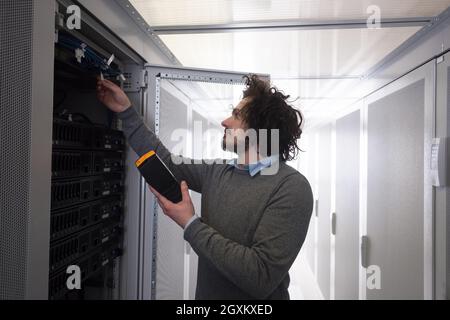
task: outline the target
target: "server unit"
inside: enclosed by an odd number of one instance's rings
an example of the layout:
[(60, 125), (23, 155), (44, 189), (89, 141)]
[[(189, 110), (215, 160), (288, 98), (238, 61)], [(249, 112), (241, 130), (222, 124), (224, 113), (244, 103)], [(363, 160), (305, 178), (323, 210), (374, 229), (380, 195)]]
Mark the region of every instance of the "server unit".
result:
[[(50, 254), (49, 299), (67, 298), (68, 289), (66, 283), (68, 275), (66, 271), (69, 266), (76, 265), (81, 269), (82, 291), (76, 291), (76, 297), (89, 297), (88, 281), (92, 279), (102, 279), (95, 282), (96, 288), (104, 290), (113, 289), (114, 268), (109, 267), (122, 252), (122, 237), (124, 205), (124, 138), (121, 132), (104, 127), (83, 124), (73, 121), (65, 121), (55, 118), (53, 135), (51, 202)], [(112, 297), (105, 293), (103, 297)]]

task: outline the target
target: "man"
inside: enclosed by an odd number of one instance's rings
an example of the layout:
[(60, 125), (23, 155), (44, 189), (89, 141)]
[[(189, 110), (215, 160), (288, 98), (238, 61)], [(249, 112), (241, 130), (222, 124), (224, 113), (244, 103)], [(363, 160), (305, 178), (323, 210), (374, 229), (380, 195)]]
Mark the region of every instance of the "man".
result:
[[(243, 99), (233, 111), (232, 116), (221, 123), (226, 129), (223, 144), (233, 151), (239, 152), (237, 162), (209, 164), (194, 162), (171, 155), (154, 133), (147, 128), (123, 91), (113, 83), (106, 80), (98, 82), (98, 99), (122, 119), (124, 133), (139, 157), (154, 149), (181, 183), (182, 202), (174, 204), (152, 189), (164, 213), (184, 229), (184, 237), (199, 256), (196, 299), (289, 299), (288, 287), (290, 281), (288, 272), (305, 239), (313, 207), (313, 198), (310, 186), (305, 177), (285, 163), (295, 157), (298, 152), (297, 140), (301, 137), (302, 115), (285, 102), (289, 98), (254, 75), (246, 78), (246, 88)], [(278, 150), (269, 150), (266, 157), (237, 132), (250, 129), (279, 129)], [(188, 191), (188, 184), (190, 189), (202, 194), (201, 219), (196, 215)], [(262, 174), (273, 164), (278, 164), (278, 170), (273, 174)], [(271, 141), (258, 141), (257, 145)]]

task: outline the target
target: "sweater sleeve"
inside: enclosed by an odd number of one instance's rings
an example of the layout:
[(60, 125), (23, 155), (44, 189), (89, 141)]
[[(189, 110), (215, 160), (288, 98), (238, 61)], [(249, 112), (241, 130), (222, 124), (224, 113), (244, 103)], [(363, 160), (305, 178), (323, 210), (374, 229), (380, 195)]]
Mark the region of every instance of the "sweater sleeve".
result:
[(298, 173), (287, 178), (270, 199), (255, 233), (251, 246), (247, 247), (224, 237), (211, 227), (206, 224), (200, 219), (195, 219), (185, 231), (184, 237), (199, 256), (206, 259), (225, 276), (237, 286), (253, 297), (259, 299), (265, 299), (271, 295), (285, 277), (299, 252), (306, 236), (313, 207), (313, 198), (311, 189), (307, 180)]
[(188, 183), (189, 188), (197, 192), (201, 193), (206, 170), (208, 165), (201, 161), (195, 161), (191, 159), (171, 154), (169, 150), (165, 147), (153, 131), (150, 130), (144, 123), (142, 118), (132, 106), (125, 111), (117, 114), (118, 117), (122, 122), (123, 131), (130, 145), (137, 154), (141, 156), (153, 149), (169, 168), (180, 182), (184, 180)]

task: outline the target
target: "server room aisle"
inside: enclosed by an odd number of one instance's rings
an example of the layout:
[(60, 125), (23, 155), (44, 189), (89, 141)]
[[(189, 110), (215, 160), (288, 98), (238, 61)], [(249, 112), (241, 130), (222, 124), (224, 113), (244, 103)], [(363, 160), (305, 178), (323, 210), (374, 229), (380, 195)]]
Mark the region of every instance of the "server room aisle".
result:
[[(448, 243), (448, 233), (442, 223), (448, 219), (448, 183), (445, 168), (447, 160), (438, 156), (446, 153), (446, 139), (449, 135), (448, 110), (448, 57), (450, 26), (450, 1), (374, 1), (275, 1), (266, 6), (237, 2), (228, 8), (226, 3), (207, 4), (203, 1), (197, 4), (198, 13), (214, 6), (218, 15), (208, 16), (187, 14), (182, 3), (166, 3), (132, 0), (132, 5), (141, 14), (140, 18), (151, 23), (156, 33), (182, 64), (189, 67), (261, 72), (269, 75), (273, 84), (292, 96), (292, 104), (304, 113), (306, 122), (301, 140), (305, 151), (293, 166), (305, 175), (313, 188), (315, 204), (307, 237), (297, 261), (291, 271), (292, 297), (318, 299), (443, 299), (448, 297)], [(170, 21), (157, 15), (158, 10), (170, 10)], [(236, 15), (225, 16), (219, 12), (231, 12)], [(298, 23), (304, 20), (311, 24)]]

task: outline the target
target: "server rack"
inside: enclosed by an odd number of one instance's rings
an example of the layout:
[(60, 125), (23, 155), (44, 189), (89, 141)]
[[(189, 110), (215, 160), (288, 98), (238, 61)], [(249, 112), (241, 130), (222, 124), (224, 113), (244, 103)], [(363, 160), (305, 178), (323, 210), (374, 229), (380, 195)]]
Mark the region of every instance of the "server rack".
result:
[[(142, 244), (136, 230), (139, 226), (140, 196), (136, 191), (143, 183), (138, 172), (133, 166), (136, 156), (126, 142), (121, 129), (121, 124), (114, 114), (98, 101), (96, 95), (96, 81), (101, 76), (114, 82), (125, 90), (135, 106), (139, 108), (143, 104), (142, 93), (145, 88), (141, 81), (136, 82), (143, 74), (145, 60), (118, 37), (76, 0), (55, 0), (55, 29), (52, 145), (51, 200), (48, 299), (124, 299), (136, 297), (135, 283), (139, 282), (138, 270), (139, 258), (136, 252)], [(66, 272), (69, 265), (78, 265), (81, 270), (82, 290), (68, 290), (66, 283), (69, 276)], [(68, 18), (67, 7), (77, 5), (81, 10), (81, 29), (70, 30), (64, 23)]]
[[(137, 71), (144, 64), (135, 53), (112, 34), (106, 32), (102, 24), (93, 17), (76, 1), (55, 1), (56, 9), (54, 61), (53, 109), (51, 172), (51, 193), (49, 260), (48, 269), (48, 298), (57, 300), (64, 299), (119, 299), (122, 295), (120, 285), (123, 272), (121, 258), (126, 251), (126, 233), (127, 203), (127, 183), (130, 183), (130, 157), (124, 136), (120, 129), (120, 121), (96, 99), (96, 82), (100, 74), (126, 89), (129, 85), (129, 78), (135, 75), (126, 70), (131, 64)], [(78, 30), (70, 30), (62, 23), (67, 19), (66, 8), (74, 3), (82, 9), (82, 28)], [(81, 273), (81, 290), (69, 290), (67, 283), (69, 277), (68, 266), (79, 266)]]

